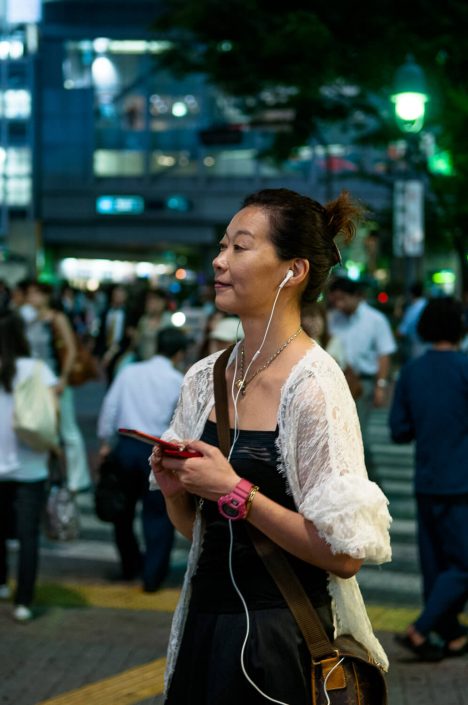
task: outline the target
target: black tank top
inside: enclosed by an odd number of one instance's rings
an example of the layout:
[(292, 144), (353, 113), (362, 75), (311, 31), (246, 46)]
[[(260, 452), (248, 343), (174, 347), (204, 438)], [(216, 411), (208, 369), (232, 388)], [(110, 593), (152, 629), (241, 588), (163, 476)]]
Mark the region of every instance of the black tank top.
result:
[[(203, 500), (202, 511), (205, 522), (205, 530), (202, 549), (196, 572), (192, 579), (192, 591), (191, 606), (199, 611), (214, 612), (237, 612), (243, 609), (241, 601), (233, 586), (229, 571), (230, 523), (234, 537), (232, 557), (233, 574), (236, 582), (250, 609), (261, 609), (286, 606), (284, 600), (252, 544), (244, 521), (229, 522), (220, 515), (216, 502)], [(231, 458), (231, 464), (239, 475), (258, 485), (262, 493), (287, 508), (295, 510), (293, 498), (288, 492), (285, 478), (278, 470), (277, 431), (255, 431), (241, 430)], [(311, 601), (317, 607), (329, 605), (330, 600), (327, 588), (327, 575), (325, 571), (288, 554), (291, 565), (300, 579)], [(207, 421), (201, 440), (219, 448), (215, 422)]]

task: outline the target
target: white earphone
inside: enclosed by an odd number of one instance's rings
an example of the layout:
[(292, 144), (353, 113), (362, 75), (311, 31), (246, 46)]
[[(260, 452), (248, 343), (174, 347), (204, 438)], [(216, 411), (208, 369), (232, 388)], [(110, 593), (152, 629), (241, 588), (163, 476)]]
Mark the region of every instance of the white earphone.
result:
[(280, 284), (278, 288), (283, 288), (285, 284), (289, 281), (290, 278), (294, 276), (294, 274), (293, 270), (289, 269), (288, 270), (284, 278)]

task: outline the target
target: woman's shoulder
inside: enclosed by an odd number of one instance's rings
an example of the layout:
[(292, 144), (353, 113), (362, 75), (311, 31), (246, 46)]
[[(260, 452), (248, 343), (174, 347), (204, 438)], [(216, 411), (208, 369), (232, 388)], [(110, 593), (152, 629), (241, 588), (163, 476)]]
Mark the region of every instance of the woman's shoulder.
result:
[(221, 350), (211, 354), (199, 360), (192, 365), (188, 370), (185, 375), (185, 380), (189, 379), (193, 377), (202, 376), (212, 371), (216, 361), (225, 350)]
[(307, 380), (313, 379), (319, 381), (325, 375), (342, 376), (342, 372), (338, 363), (330, 353), (315, 342), (315, 344), (306, 352), (293, 369), (290, 377), (298, 377)]
[(195, 362), (187, 371), (184, 376), (184, 384), (188, 385), (207, 384), (211, 378), (212, 380), (214, 364), (223, 351), (217, 351)]
[(295, 399), (297, 403), (302, 403), (308, 406), (317, 402), (324, 403), (334, 402), (342, 403), (350, 398), (349, 388), (341, 368), (335, 359), (316, 342), (313, 347), (302, 357), (292, 370), (284, 387), (284, 396), (291, 397), (291, 402)]

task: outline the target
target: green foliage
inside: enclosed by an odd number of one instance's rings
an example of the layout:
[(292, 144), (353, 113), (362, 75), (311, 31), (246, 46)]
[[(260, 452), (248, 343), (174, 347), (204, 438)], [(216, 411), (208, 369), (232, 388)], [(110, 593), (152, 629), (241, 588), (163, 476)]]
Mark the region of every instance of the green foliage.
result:
[[(246, 110), (254, 119), (265, 107), (262, 92), (283, 87), (278, 93), (277, 105), (291, 111), (290, 130), (278, 132), (274, 148), (274, 158), (282, 160), (307, 141), (323, 121), (341, 119), (359, 109), (376, 118), (374, 133), (361, 137), (369, 141), (396, 138), (398, 133), (388, 100), (395, 71), (410, 51), (427, 74), (430, 96), (425, 124), (436, 136), (438, 148), (450, 151), (455, 175), (433, 178), (437, 204), (434, 211), (440, 224), (439, 232), (447, 234), (461, 254), (468, 223), (468, 200), (466, 194), (468, 175), (468, 43), (467, 39), (468, 7), (466, 0), (446, 0), (442, 3), (431, 0), (378, 0), (363, 0), (357, 5), (346, 0), (289, 0), (286, 4), (272, 0), (166, 0), (166, 8), (154, 27), (174, 41), (173, 49), (164, 56), (165, 64), (178, 73), (201, 72), (227, 93), (245, 99)], [(351, 96), (339, 88), (350, 85), (359, 87), (358, 94)], [(467, 272), (465, 286), (468, 290)]]

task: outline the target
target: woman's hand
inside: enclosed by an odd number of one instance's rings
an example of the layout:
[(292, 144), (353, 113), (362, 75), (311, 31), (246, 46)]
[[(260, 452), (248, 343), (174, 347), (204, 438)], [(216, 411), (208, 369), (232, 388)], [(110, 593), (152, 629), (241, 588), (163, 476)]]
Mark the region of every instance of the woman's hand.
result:
[[(160, 463), (165, 473), (170, 474), (176, 479), (180, 486), (190, 493), (209, 500), (216, 501), (222, 496), (232, 491), (241, 478), (237, 475), (228, 461), (219, 449), (201, 441), (187, 441), (185, 447), (190, 450), (196, 450), (201, 453), (202, 457), (179, 459), (163, 454)], [(157, 471), (155, 476), (159, 484), (160, 475)]]
[(155, 445), (149, 459), (150, 466), (156, 481), (165, 498), (169, 499), (173, 499), (186, 494), (186, 490), (178, 478), (176, 474), (162, 464), (163, 457), (159, 445)]

